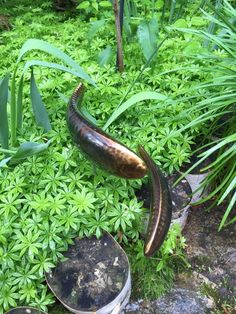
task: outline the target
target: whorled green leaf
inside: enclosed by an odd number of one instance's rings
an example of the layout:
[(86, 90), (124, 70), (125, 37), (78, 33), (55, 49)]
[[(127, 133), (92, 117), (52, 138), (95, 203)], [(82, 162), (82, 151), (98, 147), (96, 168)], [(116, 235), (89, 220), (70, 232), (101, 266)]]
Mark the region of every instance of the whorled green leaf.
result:
[(86, 80), (93, 85), (95, 85), (95, 83), (83, 69), (69, 56), (62, 51), (51, 44), (45, 41), (37, 39), (30, 39), (25, 42), (20, 51), (18, 56), (17, 63), (19, 63), (27, 52), (34, 50), (39, 50), (49, 54), (57, 58), (66, 63), (66, 64), (77, 72), (80, 73), (80, 77), (82, 77)]
[[(106, 123), (103, 128), (104, 130), (108, 128), (112, 122), (113, 123), (121, 114), (132, 106), (139, 102), (146, 100), (154, 100), (165, 101), (169, 98), (168, 97), (162, 94), (155, 92), (141, 92), (136, 94), (126, 101), (127, 102), (122, 103), (122, 105), (115, 110)], [(163, 106), (160, 103), (159, 107)]]
[(205, 26), (207, 23), (206, 19), (204, 19), (200, 16), (193, 16), (191, 19), (191, 25), (193, 26), (202, 27), (200, 26)]
[(107, 46), (104, 50), (101, 51), (98, 57), (98, 62), (101, 67), (102, 67), (110, 63), (111, 59), (112, 59), (113, 53), (111, 46)]
[(188, 24), (186, 20), (182, 18), (181, 18), (177, 20), (176, 20), (173, 25), (174, 26), (178, 28), (187, 28), (188, 26)]
[(99, 6), (103, 8), (108, 8), (112, 6), (111, 2), (103, 0), (104, 1), (99, 1)]
[(207, 50), (203, 48), (200, 42), (195, 40), (190, 41), (187, 45), (183, 50), (184, 55), (194, 55), (206, 52)]
[(48, 115), (40, 94), (36, 85), (33, 72), (33, 68), (31, 72), (30, 92), (32, 106), (35, 118), (38, 125), (44, 128), (44, 131), (47, 132), (51, 130), (51, 126)]
[(9, 134), (8, 121), (7, 110), (8, 94), (9, 74), (8, 74), (1, 80), (0, 89), (0, 143), (2, 147), (7, 149), (8, 147), (8, 140)]
[(151, 18), (150, 22), (144, 21), (142, 21), (138, 27), (138, 29), (137, 33), (140, 44), (142, 48), (143, 53), (146, 59), (147, 60), (148, 60), (155, 50), (157, 46), (157, 42), (158, 28), (157, 22), (155, 18)]

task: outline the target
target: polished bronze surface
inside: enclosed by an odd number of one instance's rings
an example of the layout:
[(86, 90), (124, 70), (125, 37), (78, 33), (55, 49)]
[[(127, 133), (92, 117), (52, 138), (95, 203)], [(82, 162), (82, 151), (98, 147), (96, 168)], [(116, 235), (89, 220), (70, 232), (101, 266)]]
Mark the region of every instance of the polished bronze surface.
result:
[(141, 156), (145, 162), (150, 172), (151, 181), (152, 185), (152, 194), (150, 210), (150, 214), (147, 232), (145, 241), (144, 252), (145, 256), (150, 256), (154, 255), (156, 251), (160, 248), (168, 232), (170, 226), (172, 213), (172, 203), (170, 194), (167, 182), (164, 176), (160, 170), (142, 146), (139, 146), (139, 152)]
[[(142, 178), (147, 172), (146, 166), (142, 159), (134, 153), (134, 152), (124, 145), (110, 136), (102, 130), (93, 124), (84, 117), (80, 110), (80, 107), (83, 99), (84, 89), (83, 85), (81, 83), (75, 90), (69, 102), (67, 113), (67, 124), (74, 141), (86, 156), (100, 166), (109, 172), (120, 177), (128, 179), (135, 179)], [(79, 105), (77, 109), (77, 104)]]

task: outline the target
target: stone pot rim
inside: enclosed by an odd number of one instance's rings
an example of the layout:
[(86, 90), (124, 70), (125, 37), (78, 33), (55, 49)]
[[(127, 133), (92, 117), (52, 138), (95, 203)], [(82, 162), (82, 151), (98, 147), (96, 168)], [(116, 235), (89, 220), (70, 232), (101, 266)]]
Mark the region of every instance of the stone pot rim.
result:
[[(73, 308), (68, 305), (55, 293), (54, 289), (50, 283), (48, 279), (52, 273), (52, 268), (49, 272), (45, 272), (45, 279), (48, 286), (54, 295), (64, 307), (71, 311), (71, 312), (79, 314), (95, 314), (93, 313), (102, 314), (112, 314), (114, 309), (119, 305), (121, 308), (123, 302), (130, 297), (131, 283), (131, 270), (129, 260), (127, 255), (124, 250), (118, 242), (112, 235), (112, 234), (106, 231), (104, 231), (102, 236), (107, 235), (114, 241), (116, 246), (118, 246), (121, 253), (125, 257), (127, 264), (127, 277), (125, 283), (122, 288), (121, 290), (115, 298), (110, 302), (95, 310), (82, 310), (74, 308)], [(90, 238), (88, 237), (84, 237), (88, 239)]]
[(3, 313), (6, 314), (11, 314), (11, 312), (17, 310), (15, 311), (22, 309), (28, 309), (40, 312), (43, 314), (47, 314), (48, 313), (40, 309), (32, 307), (33, 306), (18, 306), (14, 308), (12, 308), (6, 312)]

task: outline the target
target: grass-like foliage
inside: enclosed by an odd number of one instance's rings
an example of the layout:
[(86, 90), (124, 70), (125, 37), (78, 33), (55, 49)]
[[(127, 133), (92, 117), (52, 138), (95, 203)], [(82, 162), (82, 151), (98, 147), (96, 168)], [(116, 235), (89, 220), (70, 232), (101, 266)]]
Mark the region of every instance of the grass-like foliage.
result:
[[(199, 155), (199, 161), (188, 171), (190, 171), (210, 156), (214, 156), (214, 160), (202, 170), (211, 172), (202, 183), (203, 188), (210, 188), (210, 194), (197, 203), (202, 203), (210, 199), (215, 199), (212, 207), (227, 201), (226, 210), (219, 227), (219, 231), (224, 226), (236, 221), (235, 217), (227, 221), (230, 213), (236, 203), (236, 166), (235, 162), (236, 154), (236, 134), (235, 130), (236, 120), (236, 109), (235, 105), (236, 85), (235, 81), (236, 55), (236, 28), (234, 24), (236, 19), (236, 10), (232, 7), (228, 1), (224, 1), (217, 9), (208, 2), (208, 7), (214, 12), (215, 17), (204, 12), (207, 19), (216, 26), (216, 34), (201, 30), (191, 29), (181, 29), (183, 32), (197, 35), (211, 43), (211, 50), (204, 54), (196, 56), (199, 59), (217, 60), (216, 64), (210, 68), (205, 67), (201, 70), (213, 71), (215, 77), (192, 88), (187, 92), (192, 94), (192, 98), (198, 99), (202, 95), (201, 101), (195, 101), (192, 107), (182, 112), (176, 119), (186, 115), (197, 114), (197, 117), (176, 132), (183, 132), (194, 127), (205, 124), (207, 128), (206, 127), (202, 133), (203, 138), (208, 138), (208, 145), (204, 145), (204, 152)], [(184, 98), (177, 98), (177, 102)]]

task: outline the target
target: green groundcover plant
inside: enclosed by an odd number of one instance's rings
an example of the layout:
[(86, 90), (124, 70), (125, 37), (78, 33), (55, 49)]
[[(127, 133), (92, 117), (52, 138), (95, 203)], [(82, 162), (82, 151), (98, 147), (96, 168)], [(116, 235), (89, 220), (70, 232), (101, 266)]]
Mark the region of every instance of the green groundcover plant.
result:
[[(46, 143), (42, 143), (28, 142), (21, 144), (18, 150), (13, 150), (17, 145), (17, 131), (20, 131), (22, 127), (23, 108), (23, 89), (24, 75), (29, 68), (31, 68), (30, 88), (30, 92), (32, 107), (37, 124), (43, 128), (44, 132), (47, 132), (51, 130), (51, 126), (47, 111), (42, 100), (35, 82), (33, 67), (36, 66), (46, 67), (67, 72), (88, 81), (93, 84), (95, 84), (91, 79), (75, 61), (67, 55), (52, 45), (44, 41), (36, 39), (30, 39), (24, 43), (20, 51), (13, 74), (11, 78), (11, 83), (10, 85), (9, 80), (10, 75), (8, 72), (0, 83), (0, 97), (1, 101), (0, 108), (1, 113), (0, 122), (0, 142), (1, 146), (0, 151), (7, 154), (13, 155), (4, 159), (0, 162), (0, 167), (7, 163), (15, 163), (27, 157), (31, 156), (44, 150), (48, 147), (49, 141)], [(55, 57), (66, 63), (67, 67), (60, 64), (38, 60), (30, 60), (26, 62), (20, 76), (18, 91), (16, 93), (17, 87), (16, 80), (17, 72), (20, 63), (26, 54), (33, 50), (42, 51)], [(7, 110), (8, 100), (10, 100), (10, 128), (8, 125), (8, 114)], [(12, 149), (9, 149), (9, 132), (10, 134)], [(11, 84), (10, 92), (9, 97), (8, 98), (8, 93)]]
[(172, 287), (173, 281), (177, 273), (190, 266), (187, 261), (183, 252), (185, 245), (185, 240), (181, 234), (181, 229), (179, 225), (175, 223), (169, 231), (168, 237), (163, 246), (161, 247), (160, 252), (150, 259), (146, 258), (143, 253), (143, 241), (139, 240), (135, 246), (127, 247), (127, 252), (131, 263), (132, 279), (132, 294), (135, 299), (139, 298), (154, 299), (160, 296)]
[[(101, 235), (104, 230), (115, 234), (122, 234), (123, 243), (133, 254), (133, 268), (136, 273), (138, 268), (144, 269), (148, 262), (141, 256), (142, 248), (140, 237), (145, 210), (142, 203), (136, 200), (135, 192), (147, 178), (142, 180), (128, 181), (109, 176), (98, 168), (95, 175), (90, 163), (81, 154), (71, 141), (66, 125), (65, 116), (66, 106), (63, 99), (69, 97), (78, 82), (77, 78), (69, 72), (60, 72), (56, 69), (34, 66), (33, 80), (30, 71), (25, 72), (25, 82), (33, 84), (34, 78), (48, 114), (51, 127), (46, 134), (44, 127), (36, 125), (30, 102), (30, 84), (24, 84), (22, 91), (22, 127), (15, 132), (18, 144), (27, 141), (45, 143), (50, 139), (50, 144), (43, 154), (27, 158), (23, 163), (5, 164), (0, 170), (0, 298), (0, 313), (17, 305), (29, 304), (44, 309), (55, 301), (44, 283), (44, 272), (55, 266), (76, 236)], [(193, 51), (201, 52), (205, 50), (192, 35), (177, 36), (173, 33), (166, 39), (153, 59), (153, 63), (143, 68), (146, 59), (137, 39), (124, 46), (126, 71), (121, 75), (114, 70), (115, 55), (110, 63), (101, 67), (97, 61), (98, 56), (108, 45), (115, 47), (114, 21), (110, 8), (104, 8), (104, 14), (99, 12), (106, 21), (98, 30), (95, 37), (88, 37), (89, 31), (100, 18), (94, 15), (85, 19), (83, 14), (69, 17), (52, 11), (50, 1), (38, 1), (15, 4), (6, 2), (5, 13), (12, 12), (13, 30), (0, 33), (0, 57), (3, 61), (0, 71), (0, 77), (14, 72), (19, 51), (28, 38), (37, 38), (57, 47), (75, 60), (79, 61), (85, 72), (96, 82), (96, 86), (88, 86), (84, 101), (92, 116), (96, 118), (96, 123), (135, 151), (138, 143), (143, 144), (156, 162), (166, 172), (170, 173), (179, 169), (191, 154), (191, 144), (201, 128), (197, 124), (183, 133), (173, 133), (178, 129), (186, 125), (199, 115), (196, 111), (174, 120), (179, 113), (193, 105), (185, 101), (176, 102), (171, 98), (181, 91), (190, 89), (196, 81), (201, 82), (212, 77), (211, 73), (202, 71), (202, 65), (209, 65), (212, 61), (189, 58)], [(168, 279), (160, 288), (156, 288), (152, 295), (149, 288), (141, 294), (146, 297), (158, 295), (168, 288), (173, 280), (173, 269), (179, 268), (174, 261), (183, 260), (182, 249), (184, 244), (179, 231), (173, 228), (162, 250), (150, 263), (148, 275), (139, 282), (140, 288), (150, 275), (153, 268), (159, 278), (164, 277)], [(199, 24), (199, 19), (188, 14), (185, 23), (190, 26)], [(42, 52), (40, 62), (55, 63), (54, 57)], [(20, 75), (24, 69), (22, 61), (15, 76), (16, 84), (20, 83)], [(36, 57), (37, 52), (32, 51), (30, 56), (25, 55), (25, 63)], [(160, 44), (165, 35), (160, 32), (156, 44)], [(5, 104), (5, 114), (11, 115), (11, 108)], [(4, 150), (0, 154), (1, 159), (6, 158)], [(207, 23), (203, 22), (199, 27), (205, 27)], [(174, 23), (184, 23), (181, 19)], [(7, 76), (1, 84), (6, 84)], [(13, 89), (10, 85), (10, 96)], [(2, 145), (8, 145), (2, 140)], [(142, 76), (138, 77), (142, 69)]]

